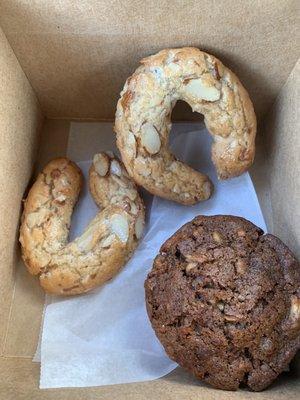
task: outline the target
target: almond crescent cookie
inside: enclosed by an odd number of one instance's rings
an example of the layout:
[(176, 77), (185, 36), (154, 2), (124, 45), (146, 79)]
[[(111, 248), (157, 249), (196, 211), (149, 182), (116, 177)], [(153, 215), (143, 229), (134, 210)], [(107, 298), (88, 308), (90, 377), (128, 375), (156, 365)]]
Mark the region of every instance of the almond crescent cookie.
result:
[(126, 82), (117, 106), (115, 125), (117, 136), (117, 144), (127, 171), (134, 180), (153, 194), (184, 204), (192, 204), (210, 197), (213, 187), (208, 177), (176, 159), (169, 149), (168, 140), (171, 124), (172, 109), (178, 100), (183, 100), (191, 106), (192, 110), (203, 114), (205, 123), (214, 140), (212, 147), (212, 159), (220, 179), (225, 179), (240, 175), (249, 168), (253, 161), (255, 152), (256, 118), (252, 103), (247, 92), (235, 74), (226, 67), (215, 57), (197, 49), (197, 48), (166, 49), (142, 60), (141, 65)]
[(86, 292), (102, 284), (113, 277), (127, 261), (136, 247), (142, 234), (144, 223), (144, 207), (135, 185), (129, 178), (121, 162), (112, 154), (100, 153), (95, 156), (90, 171), (90, 181), (91, 193), (97, 205), (104, 207), (89, 224), (82, 235), (68, 244), (68, 237), (72, 213), (82, 185), (82, 175), (80, 169), (71, 161), (65, 158), (56, 159), (50, 162), (39, 175), (36, 181), (30, 190), (25, 203), (20, 231), (20, 240), (22, 247), (22, 257), (30, 273), (39, 277), (40, 283), (46, 292), (58, 295), (72, 295)]

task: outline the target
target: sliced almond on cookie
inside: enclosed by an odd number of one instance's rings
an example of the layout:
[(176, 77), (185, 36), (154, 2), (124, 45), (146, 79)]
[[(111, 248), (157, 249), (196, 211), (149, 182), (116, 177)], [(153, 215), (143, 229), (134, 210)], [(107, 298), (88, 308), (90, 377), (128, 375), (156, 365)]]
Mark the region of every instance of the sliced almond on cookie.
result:
[(149, 123), (146, 123), (142, 126), (141, 131), (141, 143), (143, 147), (147, 150), (147, 152), (151, 154), (155, 154), (159, 152), (161, 145), (161, 141), (158, 133), (156, 129), (153, 125)]
[(118, 161), (116, 160), (112, 160), (111, 163), (110, 167), (110, 171), (111, 173), (120, 177), (121, 177), (122, 173), (122, 170), (120, 165)]
[(110, 235), (104, 239), (101, 243), (101, 247), (106, 248), (110, 246), (113, 242), (115, 240), (115, 236), (114, 235)]
[(109, 157), (104, 153), (98, 153), (100, 154), (96, 154), (93, 159), (93, 164), (96, 171), (100, 176), (104, 177), (107, 173), (109, 169), (110, 163)]
[(131, 157), (135, 158), (136, 156), (136, 142), (134, 134), (130, 131), (128, 131), (127, 136), (127, 143), (126, 150), (129, 154)]
[(293, 295), (292, 297), (291, 295), (291, 301), (290, 316), (289, 316), (291, 321), (294, 328), (299, 329), (300, 327), (300, 298), (296, 297), (298, 296)]
[(222, 243), (223, 239), (220, 233), (216, 231), (215, 230), (212, 234), (213, 238), (214, 241), (218, 243)]
[(197, 79), (193, 79), (189, 80), (185, 87), (185, 91), (190, 95), (198, 99), (204, 100), (207, 101), (215, 101), (219, 100), (220, 96), (220, 91), (213, 86), (209, 86), (205, 84), (201, 78)]
[(129, 226), (127, 218), (123, 215), (119, 214), (114, 214), (111, 218), (110, 220), (111, 224), (111, 231), (124, 243), (126, 243), (128, 239), (129, 233)]
[(94, 226), (90, 226), (77, 240), (77, 246), (81, 252), (88, 252), (92, 250), (97, 242), (97, 236), (99, 235), (95, 235), (95, 228)]

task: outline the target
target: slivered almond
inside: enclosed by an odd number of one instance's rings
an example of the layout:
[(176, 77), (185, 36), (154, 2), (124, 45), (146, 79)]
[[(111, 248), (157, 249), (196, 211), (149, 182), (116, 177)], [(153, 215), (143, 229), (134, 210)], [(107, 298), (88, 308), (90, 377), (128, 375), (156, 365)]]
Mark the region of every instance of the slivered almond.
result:
[(141, 143), (143, 147), (147, 150), (147, 152), (153, 155), (159, 152), (161, 145), (161, 141), (158, 133), (156, 129), (153, 125), (149, 123), (146, 123), (142, 126), (141, 131)]
[(219, 100), (220, 96), (220, 92), (217, 88), (213, 86), (209, 86), (200, 78), (196, 79), (193, 79), (189, 80), (187, 84), (185, 86), (185, 91), (190, 95), (198, 99), (209, 101), (215, 101)]
[(66, 196), (62, 194), (61, 194), (59, 195), (55, 198), (56, 203), (57, 202), (60, 203), (64, 203), (66, 199)]
[(109, 157), (104, 153), (99, 153), (94, 156), (93, 161), (94, 167), (97, 173), (102, 177), (106, 175), (109, 169), (110, 163)]
[(110, 246), (113, 242), (115, 239), (114, 235), (110, 235), (104, 239), (101, 243), (101, 247), (106, 248)]
[(173, 192), (178, 193), (180, 193), (180, 186), (176, 183), (173, 188)]
[(220, 243), (222, 243), (222, 237), (219, 232), (214, 231), (212, 235), (215, 242)]
[(126, 194), (131, 201), (134, 201), (136, 199), (137, 195), (137, 191), (134, 189), (127, 189), (126, 192)]
[(40, 224), (41, 222), (45, 221), (49, 213), (48, 209), (44, 208), (43, 210), (43, 208), (38, 211), (34, 212), (28, 214), (26, 218), (26, 222), (27, 226), (31, 229), (35, 226)]
[(225, 315), (224, 318), (226, 321), (231, 322), (237, 322), (241, 319), (237, 316), (233, 315)]
[(133, 202), (131, 202), (130, 205), (130, 212), (133, 214), (137, 214), (138, 210), (138, 209), (135, 203)]
[(77, 246), (81, 252), (88, 252), (92, 250), (96, 243), (96, 239), (94, 236), (95, 230), (94, 232), (94, 227), (89, 227), (77, 240)]
[(235, 265), (237, 273), (240, 274), (244, 274), (246, 272), (247, 268), (246, 262), (242, 259), (238, 259)]
[(186, 269), (185, 267), (186, 272), (190, 272), (192, 270), (197, 267), (197, 263), (193, 262), (191, 262), (187, 264)]
[(290, 315), (290, 319), (294, 328), (299, 329), (300, 327), (300, 298), (296, 297), (298, 296), (293, 295), (292, 297), (291, 295), (291, 302)]
[(115, 175), (112, 175), (111, 178), (122, 188), (126, 189), (127, 186), (125, 182), (121, 179)]
[(127, 218), (123, 215), (119, 214), (114, 214), (111, 218), (110, 220), (111, 224), (111, 231), (122, 241), (120, 242), (126, 243), (128, 239), (129, 233), (129, 227)]
[(122, 173), (122, 170), (120, 165), (118, 161), (116, 160), (112, 160), (111, 163), (110, 167), (110, 171), (111, 173), (116, 175), (120, 177), (121, 177)]
[(136, 156), (136, 142), (134, 134), (130, 131), (128, 131), (127, 136), (127, 143), (126, 150), (130, 155), (131, 157), (135, 158)]

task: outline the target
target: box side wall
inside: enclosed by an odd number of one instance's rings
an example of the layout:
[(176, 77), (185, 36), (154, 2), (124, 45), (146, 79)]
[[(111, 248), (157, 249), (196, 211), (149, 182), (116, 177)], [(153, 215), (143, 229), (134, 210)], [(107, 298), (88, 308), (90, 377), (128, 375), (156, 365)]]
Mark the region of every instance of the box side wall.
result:
[[(217, 400), (220, 396), (219, 392), (201, 384), (195, 379), (181, 369), (177, 369), (167, 376), (156, 381), (124, 385), (107, 386), (91, 388), (61, 389), (53, 389), (42, 391), (38, 389), (38, 385), (40, 373), (40, 365), (31, 362), (31, 358), (34, 353), (37, 341), (43, 306), (44, 295), (39, 286), (21, 265), (17, 273), (17, 279), (14, 299), (11, 309), (11, 316), (8, 330), (5, 355), (0, 361), (0, 398), (15, 399), (31, 398), (35, 399), (52, 399), (56, 398), (67, 399), (95, 398), (108, 399), (122, 398), (135, 399), (170, 399), (179, 398), (184, 399), (202, 397), (206, 399)], [(60, 121), (46, 120), (42, 130), (37, 169), (40, 170), (48, 160), (54, 157), (65, 155), (67, 146), (68, 136), (70, 126), (68, 121)], [(268, 390), (256, 395), (259, 400), (275, 399), (282, 400), (286, 398), (293, 399), (298, 399), (300, 379), (295, 373), (282, 378)], [(241, 400), (249, 397), (250, 393), (240, 391), (235, 393), (221, 392), (224, 398)], [(266, 159), (259, 142), (258, 151), (259, 162)], [(266, 183), (261, 176), (257, 178), (261, 181), (260, 189), (266, 190)], [(259, 175), (260, 168), (255, 167), (255, 176)], [(261, 142), (262, 136), (258, 138)]]
[(14, 285), (15, 269), (19, 256), (17, 243), (18, 239), (18, 228), (22, 197), (30, 177), (35, 158), (38, 140), (38, 131), (42, 121), (42, 116), (37, 99), (8, 42), (0, 27), (0, 160), (0, 222), (1, 226), (0, 237), (0, 356), (4, 351), (4, 346)]
[(264, 121), (264, 136), (265, 152), (264, 169), (261, 170), (261, 178), (269, 192), (269, 200), (271, 204), (272, 214), (267, 215), (271, 233), (273, 233), (281, 238), (294, 252), (300, 260), (300, 150), (300, 115), (299, 111), (300, 105), (300, 60), (299, 60)]
[[(22, 261), (17, 264), (15, 289), (13, 298), (10, 309), (10, 316), (8, 325), (4, 353), (5, 357), (14, 357), (32, 358), (35, 353), (38, 340), (44, 304), (45, 295), (36, 278), (29, 274)], [(69, 132), (70, 122), (61, 120), (51, 120), (45, 119), (41, 132), (39, 143), (38, 155), (35, 167), (35, 174), (42, 170), (47, 162), (56, 157), (62, 157), (66, 155), (67, 144)]]
[[(260, 1), (249, 2), (251, 7), (243, 2), (226, 1), (226, 12), (207, 1), (200, 2), (189, 1), (189, 8), (185, 10), (183, 1), (174, 1), (173, 19), (168, 19), (170, 2), (161, 2), (161, 8), (135, 1), (127, 2), (84, 1), (76, 3), (70, 0), (34, 2), (20, 1), (0, 2), (0, 18), (16, 53), (40, 98), (49, 116), (103, 119), (112, 119), (117, 98), (123, 83), (141, 57), (164, 46), (191, 44), (205, 48), (219, 56), (240, 75), (250, 92), (260, 116), (264, 113), (285, 81), (297, 57), (299, 38), (297, 31), (295, 1), (266, 1), (262, 10)], [(202, 397), (217, 400), (221, 393), (200, 385), (181, 370), (168, 377), (152, 382), (86, 389), (38, 391), (39, 366), (30, 361), (37, 340), (44, 295), (38, 285), (19, 262), (17, 235), (21, 200), (31, 175), (38, 142), (38, 132), (42, 117), (38, 102), (3, 33), (0, 28), (0, 222), (2, 228), (0, 232), (0, 356), (0, 398), (13, 399), (35, 398), (40, 399), (98, 398), (156, 399)], [(254, 177), (270, 232), (279, 236), (300, 256), (299, 242), (300, 236), (299, 149), (299, 112), (296, 105), (299, 93), (299, 64), (297, 64), (268, 115), (258, 138), (259, 143), (266, 143), (264, 153), (259, 152)], [(47, 121), (43, 131), (43, 144), (40, 149), (39, 170), (50, 157), (64, 154), (67, 138), (68, 122)], [(257, 395), (258, 399), (298, 399), (300, 379), (290, 377), (287, 381)], [(224, 398), (247, 399), (251, 394), (246, 392), (230, 393), (223, 392)], [(191, 119), (191, 113), (181, 108), (176, 115), (180, 119)], [(245, 18), (238, 18), (244, 6)]]
[[(300, 53), (300, 41), (297, 20), (297, 0), (268, 0), (264, 1), (224, 0), (217, 1), (175, 0), (171, 2), (166, 0), (142, 1), (138, 0), (110, 1), (103, 0), (61, 1), (52, 0), (38, 1), (11, 0), (0, 2), (0, 22), (23, 68), (35, 90), (47, 115), (53, 118), (74, 118), (104, 120), (113, 120), (117, 100), (126, 78), (133, 72), (141, 58), (166, 47), (195, 46), (214, 54), (237, 73), (249, 92), (259, 116), (263, 115), (277, 95), (292, 69)], [(174, 114), (174, 119), (200, 118), (187, 107), (181, 105)]]

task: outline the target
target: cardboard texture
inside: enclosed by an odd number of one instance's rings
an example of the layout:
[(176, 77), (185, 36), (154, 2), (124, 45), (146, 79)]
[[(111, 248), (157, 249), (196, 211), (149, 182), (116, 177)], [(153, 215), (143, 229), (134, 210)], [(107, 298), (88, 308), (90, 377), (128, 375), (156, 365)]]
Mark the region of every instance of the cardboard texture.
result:
[(4, 352), (8, 320), (14, 284), (17, 257), (16, 250), (16, 243), (22, 197), (29, 180), (36, 155), (38, 132), (41, 121), (41, 114), (39, 105), (30, 85), (3, 33), (0, 27), (0, 138), (0, 219), (1, 223), (0, 242), (0, 355)]
[[(118, 95), (127, 78), (138, 65), (140, 59), (165, 47), (196, 46), (221, 58), (225, 64), (236, 72), (249, 91), (259, 117), (264, 114), (287, 79), (300, 54), (300, 40), (297, 22), (297, 0), (230, 0), (213, 1), (209, 0), (158, 0), (148, 1), (66, 0), (62, 1), (0, 0), (0, 23), (38, 97), (47, 116), (53, 118), (113, 119)], [(177, 119), (190, 119), (192, 114), (188, 107), (181, 107), (176, 112)]]
[[(4, 357), (23, 357), (31, 359), (35, 352), (39, 334), (43, 308), (44, 304), (44, 293), (38, 284), (37, 280), (29, 274), (20, 259), (19, 260), (19, 253), (15, 275), (15, 286), (14, 295), (10, 304), (9, 322), (6, 331), (6, 341), (3, 353)], [(44, 123), (39, 145), (37, 161), (35, 167), (35, 174), (42, 169), (47, 162), (56, 157), (65, 156), (67, 147), (70, 122), (61, 120), (59, 121), (46, 119)]]
[(5, 358), (0, 359), (0, 398), (7, 400), (93, 400), (191, 400), (299, 400), (300, 381), (298, 376), (289, 376), (288, 382), (281, 378), (271, 389), (260, 393), (255, 393), (247, 391), (230, 392), (215, 390), (207, 386), (202, 385), (187, 373), (179, 368), (166, 377), (155, 381), (122, 385), (95, 387), (91, 388), (61, 389), (54, 389), (38, 390), (39, 364), (33, 363), (27, 359)]
[[(299, 90), (300, 64), (296, 64), (300, 51), (297, 0), (235, 1), (162, 1), (142, 2), (137, 0), (127, 1), (59, 1), (0, 0), (0, 24), (5, 33), (0, 29), (0, 308), (0, 398), (7, 399), (158, 399), (189, 399), (193, 398), (218, 399), (299, 399), (300, 379), (296, 372), (284, 376), (268, 390), (258, 394), (245, 391), (234, 393), (216, 391), (201, 384), (181, 369), (177, 369), (167, 377), (151, 382), (83, 389), (38, 390), (39, 364), (31, 363), (39, 332), (44, 296), (35, 279), (27, 273), (20, 259), (17, 241), (21, 200), (31, 177), (34, 163), (37, 171), (51, 158), (65, 154), (70, 123), (69, 119), (113, 120), (117, 98), (126, 78), (137, 66), (140, 58), (167, 46), (195, 45), (215, 54), (237, 73), (249, 91), (261, 121), (257, 140), (258, 150), (256, 160), (251, 172), (270, 232), (279, 236), (300, 256), (299, 130)], [(176, 107), (174, 118), (187, 120), (200, 117), (181, 105)], [(43, 118), (41, 107), (45, 116), (66, 119), (59, 121), (45, 119), (37, 158), (39, 131)]]
[(300, 178), (299, 174), (300, 158), (300, 115), (299, 111), (300, 97), (300, 61), (298, 61), (285, 85), (282, 89), (268, 115), (264, 122), (264, 141), (267, 147), (266, 152), (266, 165), (264, 170), (267, 174), (265, 181), (269, 183), (270, 197), (273, 215), (273, 219), (272, 232), (280, 237), (295, 253), (300, 260)]

